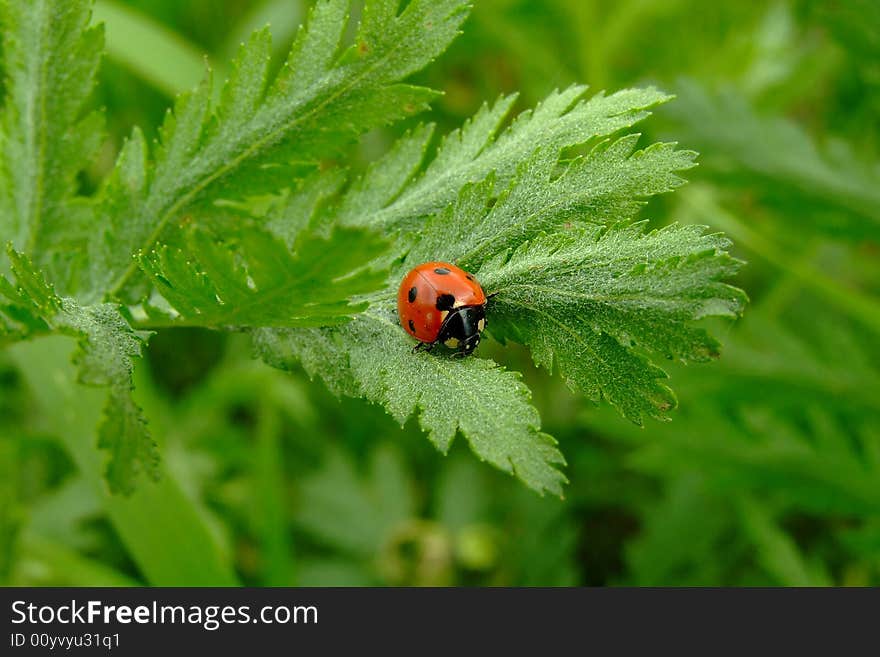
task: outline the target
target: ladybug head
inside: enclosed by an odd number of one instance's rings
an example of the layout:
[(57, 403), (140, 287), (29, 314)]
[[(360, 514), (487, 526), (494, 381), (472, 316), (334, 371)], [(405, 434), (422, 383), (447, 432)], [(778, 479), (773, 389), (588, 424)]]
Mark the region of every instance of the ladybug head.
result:
[(453, 310), (444, 322), (437, 340), (448, 347), (456, 350), (463, 356), (472, 353), (479, 344), (482, 330), (485, 326), (485, 305), (465, 306)]
[(479, 332), (472, 335), (461, 342), (459, 349), (461, 353), (466, 355), (472, 353), (478, 345), (480, 341), (481, 337)]

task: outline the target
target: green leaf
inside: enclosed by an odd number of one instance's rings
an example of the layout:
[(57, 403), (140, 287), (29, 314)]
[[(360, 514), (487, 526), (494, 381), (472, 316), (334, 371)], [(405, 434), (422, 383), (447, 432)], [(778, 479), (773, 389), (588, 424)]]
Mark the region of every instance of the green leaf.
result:
[(93, 157), (102, 139), (102, 118), (96, 112), (83, 116), (86, 101), (92, 91), (103, 45), (103, 32), (100, 27), (87, 29), (91, 3), (62, 0), (39, 0), (20, 2), (6, 0), (0, 4), (6, 84), (6, 100), (0, 123), (0, 239), (11, 242), (17, 250), (30, 252), (41, 267), (48, 270), (58, 285), (66, 289), (74, 275), (71, 264), (81, 250), (86, 234), (81, 221), (85, 208), (73, 200), (77, 187), (77, 175)]
[(413, 344), (403, 332), (389, 303), (372, 307), (338, 330), (338, 335), (323, 340), (338, 339), (347, 354), (350, 375), (343, 369), (326, 367), (320, 356), (327, 343), (303, 339), (296, 342), (285, 341), (282, 336), (270, 331), (257, 332), (257, 348), (270, 363), (279, 366), (292, 365), (280, 357), (279, 342), (305, 366), (311, 375), (324, 377), (331, 389), (349, 391), (353, 380), (357, 382), (359, 395), (382, 405), (401, 424), (417, 413), (420, 425), (434, 445), (445, 454), (459, 430), (480, 459), (516, 476), (539, 492), (549, 491), (560, 496), (566, 479), (557, 468), (564, 460), (551, 437), (541, 432), (538, 411), (530, 404), (530, 394), (517, 373), (508, 371), (489, 360), (477, 358), (454, 359), (427, 353), (412, 353)]
[(326, 228), (329, 233), (333, 226), (323, 223), (323, 210), (335, 197), (345, 182), (344, 172), (339, 170), (317, 172), (298, 182), (297, 188), (292, 189), (284, 203), (274, 206), (263, 220), (267, 229), (282, 240), (291, 249), (296, 248), (296, 242), (302, 231), (308, 227), (314, 227), (317, 233)]
[(0, 345), (51, 332), (51, 327), (44, 317), (54, 317), (60, 310), (60, 302), (53, 290), (26, 257), (14, 251), (11, 246), (7, 249), (10, 262), (10, 269), (15, 284), (11, 283), (6, 277), (0, 276)]
[(554, 361), (572, 388), (583, 392), (596, 402), (604, 396), (628, 418), (640, 424), (644, 415), (663, 419), (676, 402), (672, 391), (659, 381), (666, 375), (638, 352), (645, 351), (684, 361), (704, 361), (719, 354), (719, 344), (703, 329), (691, 326), (691, 322), (709, 316), (738, 316), (746, 300), (743, 292), (722, 282), (735, 273), (741, 263), (723, 251), (730, 243), (719, 235), (703, 235), (703, 227), (674, 225), (645, 234), (642, 224), (616, 224), (608, 228), (586, 225), (572, 226), (568, 231), (538, 238), (521, 246), (507, 261), (506, 254), (484, 264), (477, 276), (488, 291), (497, 295), (490, 309), (493, 335), (510, 338), (528, 345), (537, 364), (551, 369)]
[(74, 361), (79, 367), (81, 383), (109, 388), (109, 395), (98, 431), (98, 447), (109, 452), (106, 474), (108, 484), (112, 492), (131, 494), (142, 474), (154, 480), (158, 475), (157, 465), (159, 460), (157, 447), (148, 430), (145, 416), (132, 397), (134, 360), (139, 357), (147, 335), (133, 331), (114, 304), (107, 303), (89, 307), (81, 307), (69, 300), (64, 300), (66, 331), (80, 335), (80, 350)]
[(179, 314), (181, 324), (211, 327), (294, 327), (327, 326), (348, 321), (351, 315), (364, 309), (367, 303), (350, 303), (351, 297), (376, 290), (385, 278), (385, 272), (365, 268), (363, 264), (374, 260), (388, 245), (376, 235), (355, 229), (338, 229), (328, 239), (307, 231), (297, 237), (292, 254), (281, 240), (255, 226), (249, 226), (221, 239), (207, 230), (195, 229), (188, 232), (185, 249), (163, 244), (141, 259), (142, 266), (158, 290)]
[[(354, 44), (345, 48), (342, 38), (348, 23), (349, 0), (322, 0), (313, 7), (308, 25), (300, 31), (284, 67), (272, 83), (268, 84), (269, 31), (259, 31), (242, 47), (216, 108), (211, 107), (211, 79), (178, 99), (173, 113), (169, 113), (160, 131), (160, 142), (150, 176), (138, 187), (130, 213), (121, 219), (125, 229), (98, 234), (96, 254), (103, 258), (94, 269), (99, 273), (94, 288), (119, 293), (135, 270), (131, 255), (152, 248), (167, 226), (196, 206), (280, 192), (369, 129), (398, 120), (425, 108), (435, 93), (425, 88), (402, 84), (398, 81), (418, 70), (448, 46), (468, 12), (460, 0), (412, 0), (398, 16), (398, 2), (367, 2)], [(109, 186), (101, 213), (107, 226), (112, 225), (119, 203)], [(127, 166), (126, 148), (118, 166)]]
[[(496, 135), (516, 97), (501, 98), (491, 109), (485, 105), (475, 117), (444, 140), (436, 156), (421, 176), (411, 180), (429, 137), (423, 129), (406, 138), (380, 165), (384, 170), (397, 170), (398, 188), (409, 182), (404, 190), (390, 198), (373, 193), (374, 184), (358, 184), (340, 209), (341, 220), (351, 223), (419, 230), (418, 220), (440, 211), (453, 202), (464, 185), (482, 181), (493, 172), (499, 188), (505, 189), (516, 175), (521, 163), (540, 149), (551, 158), (557, 158), (563, 149), (584, 144), (631, 126), (650, 115), (649, 109), (672, 98), (653, 88), (623, 90), (608, 96), (600, 93), (585, 101), (586, 86), (573, 86), (564, 91), (555, 92), (534, 109), (523, 113), (496, 139)], [(366, 177), (378, 177), (379, 164)]]
[(15, 340), (42, 334), (59, 333), (76, 337), (79, 342), (79, 349), (75, 357), (81, 383), (110, 388), (99, 432), (98, 446), (108, 451), (107, 482), (112, 492), (131, 493), (139, 476), (156, 477), (158, 454), (156, 446), (149, 434), (143, 413), (131, 398), (134, 358), (138, 358), (147, 334), (133, 331), (114, 304), (81, 305), (71, 297), (59, 297), (27, 257), (10, 248), (8, 253), (16, 285), (0, 277), (0, 326), (13, 326)]
[[(270, 364), (287, 368), (299, 357), (311, 375), (320, 375), (336, 393), (358, 394), (381, 404), (402, 423), (418, 408), (422, 425), (441, 452), (459, 429), (479, 455), (501, 469), (514, 472), (535, 490), (559, 492), (564, 479), (554, 466), (563, 462), (550, 437), (540, 433), (538, 417), (523, 386), (491, 361), (470, 357), (461, 361), (430, 354), (411, 354), (412, 342), (400, 328), (391, 308), (401, 275), (422, 261), (448, 260), (474, 271), (488, 293), (498, 293), (487, 309), (491, 334), (528, 344), (538, 365), (557, 366), (570, 385), (597, 401), (604, 396), (637, 424), (646, 416), (663, 418), (676, 401), (671, 390), (660, 382), (665, 373), (646, 359), (645, 350), (684, 360), (704, 360), (718, 353), (718, 344), (704, 331), (689, 324), (707, 315), (737, 315), (746, 297), (720, 280), (734, 274), (739, 264), (723, 252), (729, 242), (696, 229), (675, 227), (648, 234), (632, 220), (648, 197), (673, 190), (684, 182), (678, 173), (693, 166), (695, 154), (664, 143), (636, 151), (637, 134), (610, 140), (609, 135), (649, 115), (646, 109), (669, 98), (657, 90), (628, 90), (584, 100), (582, 87), (555, 93), (534, 111), (524, 113), (496, 140), (495, 136), (514, 99), (508, 98), (482, 110), (460, 130), (447, 137), (422, 176), (417, 176), (432, 129), (422, 126), (408, 134), (354, 183), (337, 205), (324, 210), (325, 220), (399, 231), (395, 265), (384, 292), (370, 297), (371, 307), (345, 328), (304, 335), (294, 330), (262, 330), (254, 336), (259, 353)], [(587, 154), (560, 162), (567, 148), (591, 144)], [(488, 432), (480, 429), (490, 415), (498, 422)], [(327, 358), (333, 352), (348, 353), (347, 361)], [(469, 394), (448, 394), (453, 387)]]
[(344, 395), (354, 397), (361, 397), (361, 385), (351, 368), (348, 350), (351, 346), (344, 341), (346, 337), (331, 329), (274, 329), (255, 329), (251, 334), (256, 352), (262, 360), (273, 367), (286, 370), (295, 369), (300, 365), (313, 377), (320, 376), (331, 392), (338, 396)]
[(565, 228), (573, 222), (589, 222), (602, 225), (625, 221), (634, 217), (647, 197), (673, 190), (686, 182), (676, 174), (692, 167), (695, 152), (675, 150), (673, 144), (658, 143), (639, 151), (634, 150), (639, 136), (633, 133), (615, 141), (607, 140), (598, 144), (589, 155), (572, 161), (560, 175), (556, 175), (558, 153), (541, 149), (520, 165), (516, 178), (497, 194), (494, 176), (482, 184), (464, 189), (458, 201), (430, 219), (420, 232), (410, 235), (412, 247), (407, 257), (408, 267), (431, 259), (454, 260), (462, 267), (476, 269), (490, 257), (504, 253), (541, 234)]

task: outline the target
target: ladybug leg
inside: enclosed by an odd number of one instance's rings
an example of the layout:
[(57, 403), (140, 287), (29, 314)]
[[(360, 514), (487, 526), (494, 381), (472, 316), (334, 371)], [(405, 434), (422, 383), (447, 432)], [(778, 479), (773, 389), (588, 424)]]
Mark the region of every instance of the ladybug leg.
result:
[(419, 342), (414, 348), (413, 346), (412, 353), (417, 353), (421, 351), (429, 352), (432, 350), (436, 343)]
[(501, 293), (499, 292), (494, 292), (492, 293), (487, 295), (486, 298), (487, 301), (493, 298), (499, 294)]

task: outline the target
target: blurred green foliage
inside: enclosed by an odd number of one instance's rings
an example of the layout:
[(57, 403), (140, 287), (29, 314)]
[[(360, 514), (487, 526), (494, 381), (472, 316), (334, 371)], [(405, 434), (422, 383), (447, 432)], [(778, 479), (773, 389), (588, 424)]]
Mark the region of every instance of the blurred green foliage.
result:
[[(725, 344), (722, 360), (709, 366), (669, 366), (680, 404), (670, 423), (649, 422), (642, 429), (569, 393), (562, 381), (532, 367), (525, 349), (485, 345), (493, 358), (525, 373), (547, 431), (557, 437), (570, 462), (566, 500), (538, 497), (505, 475), (475, 461), (460, 441), (447, 458), (438, 455), (415, 426), (398, 427), (381, 409), (362, 401), (334, 398), (318, 381), (269, 369), (251, 358), (243, 337), (182, 328), (161, 331), (150, 341), (146, 364), (135, 373), (139, 398), (162, 443), (166, 474), (162, 490), (121, 504), (96, 487), (87, 459), (71, 445), (97, 407), (66, 408), (83, 390), (60, 382), (53, 353), (71, 349), (64, 338), (0, 351), (0, 582), (18, 585), (216, 584), (291, 585), (393, 584), (402, 585), (879, 585), (880, 570), (880, 5), (872, 0), (707, 3), (696, 0), (478, 0), (461, 38), (417, 80), (446, 92), (432, 112), (442, 134), (473, 114), (483, 100), (519, 90), (521, 108), (532, 106), (554, 88), (584, 81), (598, 91), (651, 82), (679, 96), (644, 128), (700, 152), (700, 167), (687, 173), (691, 183), (674, 195), (652, 200), (642, 215), (659, 226), (674, 221), (709, 225), (732, 236), (735, 254), (749, 262), (737, 281), (753, 299), (744, 321), (716, 329)], [(249, 29), (270, 21), (280, 50), (307, 9), (294, 0), (224, 1), (131, 0), (99, 3), (97, 14), (132, 38), (113, 41), (95, 102), (108, 110), (110, 134), (85, 188), (105, 173), (134, 122), (155, 131), (175, 89), (197, 62), (179, 59), (201, 51), (220, 69)], [(395, 135), (376, 130), (350, 155), (355, 167), (383, 151)], [(132, 66), (139, 34), (156, 48), (149, 72)]]

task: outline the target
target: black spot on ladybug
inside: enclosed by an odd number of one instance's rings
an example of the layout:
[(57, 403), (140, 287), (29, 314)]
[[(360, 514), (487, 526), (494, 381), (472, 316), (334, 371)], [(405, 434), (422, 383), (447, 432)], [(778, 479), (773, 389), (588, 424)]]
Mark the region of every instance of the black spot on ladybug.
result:
[(475, 280), (474, 276), (470, 274), (466, 274), (466, 278), (471, 281), (473, 281)]
[(411, 318), (408, 322), (409, 327), (411, 332), (414, 333), (416, 332), (415, 326), (413, 321)]
[(453, 308), (455, 301), (454, 295), (450, 294), (440, 294), (437, 299), (436, 304), (436, 308), (441, 311), (445, 310), (449, 310)]
[(449, 268), (439, 267), (434, 269), (434, 273), (441, 275), (448, 275), (450, 272)]
[(414, 302), (416, 298), (417, 294), (417, 288), (414, 286), (410, 288), (408, 295), (408, 299), (410, 303)]

